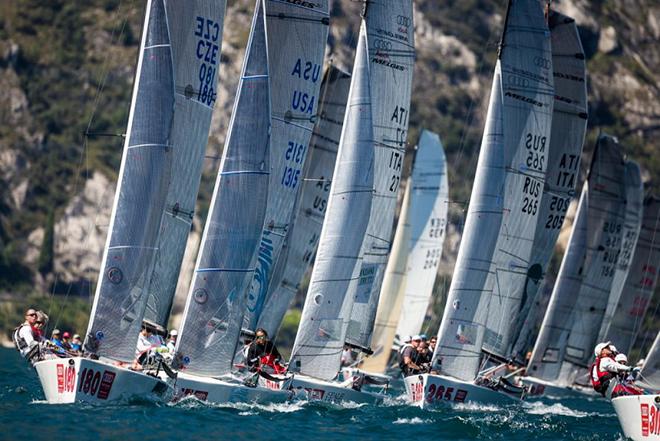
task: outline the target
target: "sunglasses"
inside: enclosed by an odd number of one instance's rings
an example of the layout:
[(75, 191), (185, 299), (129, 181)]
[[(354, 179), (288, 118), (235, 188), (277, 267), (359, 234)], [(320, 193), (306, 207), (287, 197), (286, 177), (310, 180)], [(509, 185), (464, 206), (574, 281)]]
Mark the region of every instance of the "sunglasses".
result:
[(256, 339), (264, 339), (267, 337), (264, 335), (260, 335), (256, 336)]
[(31, 314), (26, 314), (26, 316), (37, 316), (37, 314), (35, 313), (29, 313)]
[(36, 321), (35, 324), (44, 324), (44, 322), (42, 321)]

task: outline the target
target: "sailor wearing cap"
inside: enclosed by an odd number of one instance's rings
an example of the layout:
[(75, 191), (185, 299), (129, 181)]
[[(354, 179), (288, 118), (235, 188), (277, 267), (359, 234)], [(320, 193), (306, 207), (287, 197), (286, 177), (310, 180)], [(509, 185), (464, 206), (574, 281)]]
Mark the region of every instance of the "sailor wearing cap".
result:
[(631, 370), (629, 366), (617, 362), (614, 357), (614, 352), (612, 349), (611, 342), (600, 343), (595, 346), (594, 353), (596, 359), (591, 368), (591, 379), (593, 388), (604, 396), (612, 379), (619, 373)]
[(170, 353), (173, 353), (174, 351), (178, 335), (178, 330), (174, 329), (169, 332), (169, 337), (167, 343), (167, 347)]

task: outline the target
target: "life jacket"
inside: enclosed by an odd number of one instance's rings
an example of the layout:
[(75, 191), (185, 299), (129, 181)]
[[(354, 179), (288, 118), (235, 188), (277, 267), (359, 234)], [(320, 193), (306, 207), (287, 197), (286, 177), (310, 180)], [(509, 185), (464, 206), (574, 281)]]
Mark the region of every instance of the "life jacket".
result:
[(278, 363), (276, 363), (276, 359), (274, 355), (270, 354), (267, 354), (260, 357), (259, 361), (261, 366), (268, 366), (272, 368), (276, 374), (281, 374), (286, 372), (286, 368)]
[[(592, 365), (590, 370), (591, 374), (591, 380), (594, 390), (602, 394), (605, 394), (610, 381), (615, 375), (608, 371), (602, 371), (600, 368), (601, 357), (598, 357)], [(614, 358), (612, 357), (606, 357), (609, 358)]]
[(21, 325), (15, 328), (12, 334), (12, 338), (15, 345), (18, 350), (22, 353), (28, 346), (28, 344), (23, 337), (20, 336), (20, 330), (25, 326), (31, 326), (26, 324), (21, 324)]
[(412, 345), (408, 343), (404, 343), (399, 349), (398, 354), (398, 364), (400, 369), (404, 369), (405, 363), (404, 365), (404, 360), (403, 353), (407, 347), (412, 347)]

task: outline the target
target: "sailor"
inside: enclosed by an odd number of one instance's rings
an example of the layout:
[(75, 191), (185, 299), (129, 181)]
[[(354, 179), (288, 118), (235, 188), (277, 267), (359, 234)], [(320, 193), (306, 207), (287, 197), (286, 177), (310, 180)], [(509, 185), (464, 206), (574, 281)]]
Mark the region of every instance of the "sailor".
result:
[(344, 345), (344, 346), (340, 360), (340, 366), (343, 367), (350, 367), (355, 363), (356, 359), (355, 360), (355, 355), (350, 346), (346, 345)]
[(35, 337), (39, 342), (44, 342), (48, 340), (45, 337), (45, 329), (48, 323), (49, 319), (48, 315), (41, 310), (37, 310), (37, 320), (35, 323), (36, 327), (32, 329)]
[(81, 352), (82, 347), (82, 343), (81, 338), (79, 334), (74, 334), (70, 344), (71, 346), (72, 351), (79, 352)]
[(434, 336), (430, 338), (429, 343), (429, 350), (431, 354), (431, 355), (435, 352), (435, 348), (437, 343), (437, 338), (438, 337)]
[(592, 385), (595, 390), (605, 396), (611, 380), (616, 377), (617, 374), (631, 370), (629, 366), (619, 363), (615, 361), (613, 352), (610, 347), (610, 341), (604, 343), (600, 343), (595, 346), (594, 352), (596, 359), (590, 368)]
[(38, 340), (35, 336), (36, 323), (37, 319), (37, 311), (31, 308), (25, 312), (25, 321), (13, 331), (13, 340), (16, 347), (22, 356), (26, 357), (35, 346), (38, 346)]
[(62, 347), (67, 350), (71, 350), (70, 333), (65, 331), (62, 335), (62, 339), (61, 344), (62, 342)]
[(259, 370), (265, 366), (269, 366), (274, 370), (276, 374), (284, 373), (286, 369), (281, 363), (281, 355), (273, 343), (268, 338), (267, 332), (262, 328), (258, 328), (255, 332), (255, 340), (249, 345), (247, 356), (247, 364), (250, 368), (250, 370), (255, 371)]
[(411, 338), (410, 345), (405, 346), (400, 355), (400, 359), (399, 366), (402, 371), (404, 376), (409, 376), (421, 372), (422, 368), (414, 362), (417, 358), (417, 349), (422, 341), (420, 335), (416, 335)]
[(56, 346), (62, 349), (66, 349), (64, 347), (63, 341), (61, 339), (61, 334), (60, 330), (56, 328), (52, 331), (51, 338), (51, 343)]
[(174, 353), (175, 348), (178, 335), (178, 330), (174, 329), (169, 332), (169, 337), (167, 343), (167, 347), (170, 353)]

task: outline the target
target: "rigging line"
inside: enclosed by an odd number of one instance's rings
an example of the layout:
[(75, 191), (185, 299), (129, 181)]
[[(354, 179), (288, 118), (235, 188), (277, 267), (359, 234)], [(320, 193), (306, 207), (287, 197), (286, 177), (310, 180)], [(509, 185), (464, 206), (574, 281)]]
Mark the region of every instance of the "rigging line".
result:
[[(106, 56), (101, 71), (101, 80), (98, 86), (94, 100), (90, 117), (88, 121), (86, 132), (88, 133), (99, 105), (101, 95), (105, 86), (109, 71), (108, 67), (109, 63), (109, 56)], [(71, 189), (71, 196), (78, 193), (79, 182), (84, 161), (86, 165), (85, 177), (89, 175), (88, 162), (88, 146), (86, 137), (84, 137), (82, 146), (75, 176), (74, 184)], [(71, 282), (68, 287), (62, 303), (56, 316), (54, 327), (58, 325), (60, 316), (61, 316), (70, 293), (73, 288), (73, 283)], [(60, 276), (56, 272), (50, 295), (50, 301), (48, 307), (49, 316), (54, 306), (54, 297)], [(125, 27), (128, 19), (124, 19), (116, 40), (117, 42), (124, 33)], [(116, 15), (119, 16), (122, 6), (122, 2), (120, 0), (117, 7)], [(111, 44), (114, 40), (115, 30), (113, 27), (110, 40)], [(90, 234), (86, 234), (86, 242), (89, 242)], [(93, 225), (88, 231), (92, 231)]]

